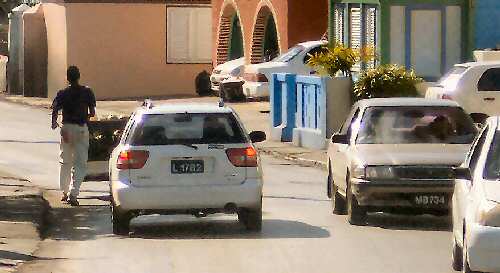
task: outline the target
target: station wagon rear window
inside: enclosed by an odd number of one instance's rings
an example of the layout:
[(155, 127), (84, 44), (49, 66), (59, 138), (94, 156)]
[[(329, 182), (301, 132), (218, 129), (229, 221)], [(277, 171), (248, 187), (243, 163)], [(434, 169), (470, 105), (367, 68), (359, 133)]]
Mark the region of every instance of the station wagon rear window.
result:
[(209, 144), (223, 144), (244, 143), (248, 142), (238, 122), (232, 114), (228, 113), (182, 113), (178, 114), (151, 114), (143, 115), (141, 121), (136, 123), (132, 131), (132, 136), (130, 140), (130, 144), (136, 146), (163, 145)]
[(386, 106), (384, 107), (369, 107), (364, 112), (357, 137), (356, 143), (361, 144), (404, 144), (427, 143), (460, 144), (471, 144), (475, 136), (476, 132), (472, 119), (459, 107), (433, 106)]

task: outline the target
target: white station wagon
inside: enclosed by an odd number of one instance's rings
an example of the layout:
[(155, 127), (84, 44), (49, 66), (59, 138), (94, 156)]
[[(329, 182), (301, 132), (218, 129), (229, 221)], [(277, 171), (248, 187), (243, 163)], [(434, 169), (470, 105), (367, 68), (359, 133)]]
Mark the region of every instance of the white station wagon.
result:
[(463, 165), (455, 170), (456, 180), (453, 201), (453, 268), (465, 272), (500, 272), (500, 150), (500, 117), (491, 117), (486, 122), (484, 127), (471, 148)]
[(264, 141), (266, 137), (264, 132), (253, 132), (248, 135), (236, 113), (229, 107), (207, 104), (168, 104), (155, 107), (151, 105), (136, 110), (131, 117), (125, 129), (119, 144), (112, 153), (109, 167), (112, 198), (112, 215), (113, 233), (118, 234), (128, 234), (130, 221), (134, 216), (149, 214), (190, 214), (201, 217), (214, 213), (237, 213), (240, 221), (250, 230), (260, 230), (262, 222), (262, 193), (263, 181), (258, 152), (252, 143)]
[(478, 122), (484, 121), (485, 117), (499, 115), (500, 113), (500, 61), (483, 61), (481, 62), (473, 62), (456, 65), (444, 76), (440, 80), (437, 85), (429, 87), (426, 91), (425, 98), (438, 99), (448, 99), (456, 101), (469, 113), (473, 114)]
[(352, 111), (338, 133), (333, 135), (328, 150), (328, 178), (327, 185), (328, 195), (332, 198), (333, 212), (338, 214), (347, 212), (349, 222), (353, 224), (364, 224), (368, 211), (391, 211), (398, 209), (425, 211), (432, 213), (447, 213), (449, 209), (453, 190), (453, 177), (452, 168), (461, 164), (476, 134), (476, 129), (472, 120), (456, 102), (445, 100), (434, 100), (419, 98), (383, 98), (358, 101), (353, 107)]

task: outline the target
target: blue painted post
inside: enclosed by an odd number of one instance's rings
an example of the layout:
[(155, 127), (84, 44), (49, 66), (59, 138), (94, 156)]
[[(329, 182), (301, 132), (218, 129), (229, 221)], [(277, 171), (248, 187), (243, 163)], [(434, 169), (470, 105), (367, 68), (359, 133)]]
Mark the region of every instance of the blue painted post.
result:
[(278, 78), (282, 75), (274, 74), (273, 73), (272, 78), (272, 79), (270, 83), (270, 103), (271, 109), (270, 107), (271, 121), (271, 128), (276, 127), (281, 124), (282, 124), (282, 85)]
[(326, 136), (326, 78), (313, 77), (309, 76), (297, 76), (296, 80), (297, 84), (297, 126), (293, 131), (292, 138), (294, 145), (316, 149), (324, 149)]
[(293, 137), (293, 130), (296, 126), (296, 122), (295, 120), (297, 108), (297, 103), (296, 98), (297, 94), (296, 89), (296, 74), (285, 74), (284, 84), (286, 87), (285, 92), (282, 92), (283, 98), (283, 106), (285, 110), (283, 114), (283, 118), (285, 121), (285, 126), (282, 131), (282, 135), (281, 142), (288, 142), (292, 141)]

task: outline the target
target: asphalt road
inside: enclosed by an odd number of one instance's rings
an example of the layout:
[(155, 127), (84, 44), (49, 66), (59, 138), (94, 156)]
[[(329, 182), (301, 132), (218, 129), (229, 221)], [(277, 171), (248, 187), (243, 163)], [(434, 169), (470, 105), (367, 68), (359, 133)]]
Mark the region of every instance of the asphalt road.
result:
[[(406, 216), (370, 214), (368, 226), (350, 226), (344, 216), (331, 215), (330, 203), (325, 194), (325, 173), (318, 169), (302, 167), (266, 156), (263, 160), (265, 180), (264, 195), (264, 218), (262, 233), (248, 233), (237, 221), (234, 215), (216, 215), (198, 219), (188, 216), (154, 217), (143, 217), (133, 220), (133, 232), (130, 237), (114, 236), (111, 232), (107, 186), (104, 182), (86, 182), (83, 187), (81, 206), (75, 209), (58, 202), (59, 192), (51, 190), (47, 196), (53, 208), (50, 218), (50, 227), (34, 259), (20, 268), (20, 272), (72, 272), (138, 273), (163, 272), (218, 272), (371, 272), (397, 273), (410, 272), (452, 272), (450, 265), (451, 232), (448, 218), (429, 216)], [(57, 187), (57, 133), (48, 130), (48, 112), (25, 107), (8, 105), (0, 102), (2, 131), (0, 129), (0, 170), (25, 177), (45, 187), (53, 189)]]

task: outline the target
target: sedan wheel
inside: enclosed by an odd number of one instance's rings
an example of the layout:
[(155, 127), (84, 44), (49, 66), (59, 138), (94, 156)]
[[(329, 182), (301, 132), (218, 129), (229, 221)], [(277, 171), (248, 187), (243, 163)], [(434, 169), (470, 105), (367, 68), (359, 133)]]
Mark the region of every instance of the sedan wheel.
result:
[(331, 186), (332, 190), (332, 197), (331, 201), (332, 207), (332, 213), (335, 214), (342, 215), (346, 213), (346, 202), (343, 196), (338, 192), (338, 188), (336, 185), (332, 184)]
[(456, 241), (455, 237), (453, 237), (453, 241), (452, 258), (452, 266), (455, 271), (461, 271), (463, 266), (463, 251), (461, 247), (456, 243)]
[(359, 206), (358, 202), (355, 196), (352, 192), (350, 185), (350, 182), (348, 182), (347, 191), (346, 196), (347, 194), (347, 208), (348, 220), (350, 224), (355, 225), (364, 225), (366, 222), (367, 214), (365, 209), (361, 206)]

